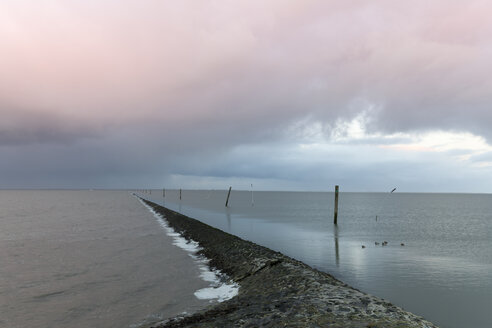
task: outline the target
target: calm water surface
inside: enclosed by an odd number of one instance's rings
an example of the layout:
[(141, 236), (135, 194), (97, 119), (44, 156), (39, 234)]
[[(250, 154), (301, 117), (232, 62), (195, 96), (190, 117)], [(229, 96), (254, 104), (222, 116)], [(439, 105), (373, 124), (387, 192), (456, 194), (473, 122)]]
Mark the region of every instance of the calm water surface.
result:
[(41, 328), (114, 327), (139, 327), (141, 323), (150, 322), (179, 314), (184, 311), (191, 312), (203, 307), (207, 302), (200, 301), (193, 295), (194, 291), (209, 286), (198, 277), (200, 273), (198, 267), (184, 251), (172, 245), (172, 239), (166, 235), (149, 211), (126, 191), (0, 191), (0, 327), (12, 328), (37, 327)]
[[(232, 191), (228, 209), (224, 207), (227, 191), (195, 191), (183, 190), (181, 201), (177, 190), (168, 190), (164, 199), (162, 190), (154, 190), (150, 193), (139, 193), (144, 197), (160, 203), (170, 208), (201, 220), (213, 226), (287, 254), (321, 270), (329, 272), (345, 282), (361, 290), (386, 299), (445, 328), (460, 328), (465, 327), (492, 328), (492, 195), (472, 194), (353, 193), (341, 193), (339, 203), (339, 223), (337, 228), (333, 224), (334, 193), (308, 192), (258, 192)], [(375, 246), (376, 242), (388, 241), (388, 246)]]

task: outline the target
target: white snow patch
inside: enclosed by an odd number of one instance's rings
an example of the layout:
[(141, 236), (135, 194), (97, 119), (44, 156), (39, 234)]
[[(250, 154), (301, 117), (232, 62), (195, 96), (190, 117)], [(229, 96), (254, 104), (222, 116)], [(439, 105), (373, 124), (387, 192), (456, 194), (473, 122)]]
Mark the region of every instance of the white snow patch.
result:
[(237, 295), (239, 289), (237, 285), (229, 284), (222, 284), (221, 286), (215, 287), (204, 288), (197, 291), (193, 294), (199, 299), (217, 299), (218, 302), (222, 302), (226, 300), (230, 299)]
[(217, 300), (218, 302), (222, 302), (232, 298), (238, 294), (239, 289), (239, 285), (232, 281), (228, 280), (226, 275), (217, 270), (211, 270), (208, 265), (209, 259), (196, 254), (202, 249), (199, 245), (199, 243), (193, 240), (188, 240), (183, 237), (179, 233), (175, 232), (173, 228), (169, 226), (163, 216), (155, 211), (138, 197), (137, 198), (154, 216), (159, 224), (165, 231), (167, 235), (173, 237), (173, 245), (181, 248), (188, 252), (191, 257), (198, 263), (200, 271), (200, 278), (210, 283), (210, 287), (204, 288), (196, 291), (194, 294), (198, 299), (202, 299)]
[(201, 271), (200, 276), (204, 281), (211, 282), (216, 282), (217, 278), (217, 277), (216, 273), (211, 271), (208, 266), (201, 265), (199, 268)]

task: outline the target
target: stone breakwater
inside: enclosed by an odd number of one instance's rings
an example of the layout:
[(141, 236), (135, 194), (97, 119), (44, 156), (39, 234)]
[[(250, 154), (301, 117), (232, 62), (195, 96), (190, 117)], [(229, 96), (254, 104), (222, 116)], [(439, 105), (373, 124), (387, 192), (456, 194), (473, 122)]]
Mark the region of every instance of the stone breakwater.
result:
[(437, 326), (421, 318), (379, 298), (366, 294), (347, 285), (328, 274), (314, 269), (301, 262), (264, 247), (242, 239), (170, 210), (151, 202), (143, 200), (167, 220), (169, 225), (186, 239), (197, 241), (203, 249), (199, 252), (210, 260), (209, 265), (221, 271), (240, 286), (239, 293), (235, 298), (216, 304), (189, 316), (173, 318), (152, 327), (159, 328), (184, 327), (352, 327), (394, 328), (398, 327), (433, 328)]

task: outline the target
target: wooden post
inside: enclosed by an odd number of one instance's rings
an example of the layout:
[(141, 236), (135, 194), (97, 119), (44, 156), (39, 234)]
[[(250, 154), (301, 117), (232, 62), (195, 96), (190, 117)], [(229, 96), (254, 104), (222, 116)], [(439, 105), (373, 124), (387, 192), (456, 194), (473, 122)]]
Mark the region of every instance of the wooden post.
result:
[(180, 201), (182, 198), (182, 189), (180, 189), (179, 196)]
[(163, 198), (165, 198), (165, 187), (163, 190)]
[(254, 206), (253, 190), (253, 184), (251, 184), (251, 205)]
[(334, 224), (337, 225), (338, 209), (338, 199), (339, 187), (337, 184), (335, 187), (335, 196), (334, 213)]
[(225, 207), (228, 207), (229, 197), (230, 197), (231, 189), (232, 187), (230, 186), (227, 196), (226, 203), (225, 202)]

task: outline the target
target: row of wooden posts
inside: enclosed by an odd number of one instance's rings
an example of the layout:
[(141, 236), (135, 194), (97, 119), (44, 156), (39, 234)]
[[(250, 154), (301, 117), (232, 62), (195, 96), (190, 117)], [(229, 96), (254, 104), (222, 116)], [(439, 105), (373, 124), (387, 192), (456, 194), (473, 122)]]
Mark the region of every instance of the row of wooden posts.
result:
[[(335, 187), (335, 194), (334, 213), (334, 224), (337, 225), (338, 213), (338, 201), (339, 187), (337, 184)], [(232, 187), (229, 187), (225, 204), (225, 207), (228, 207), (230, 195), (231, 193)], [(179, 199), (182, 200), (182, 189), (179, 189)], [(143, 192), (151, 194), (153, 190), (142, 190)], [(163, 189), (163, 198), (165, 198), (166, 189)]]
[[(140, 192), (152, 194), (152, 190), (150, 189), (143, 189), (138, 191), (140, 191)], [(181, 201), (182, 197), (182, 189), (179, 189), (179, 198)], [(165, 191), (167, 190), (163, 189), (163, 198), (165, 198)]]

